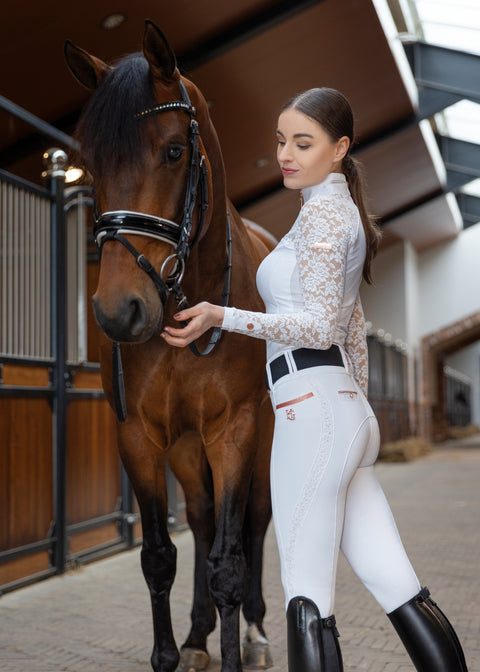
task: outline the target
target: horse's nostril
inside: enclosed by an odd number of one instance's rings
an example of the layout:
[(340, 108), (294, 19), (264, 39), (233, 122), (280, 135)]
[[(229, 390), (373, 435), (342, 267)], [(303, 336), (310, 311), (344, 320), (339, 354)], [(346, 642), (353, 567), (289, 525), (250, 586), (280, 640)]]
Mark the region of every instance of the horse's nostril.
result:
[(132, 336), (137, 336), (142, 333), (146, 326), (147, 322), (147, 313), (145, 303), (141, 299), (136, 297), (130, 300), (130, 321), (129, 319), (130, 332)]

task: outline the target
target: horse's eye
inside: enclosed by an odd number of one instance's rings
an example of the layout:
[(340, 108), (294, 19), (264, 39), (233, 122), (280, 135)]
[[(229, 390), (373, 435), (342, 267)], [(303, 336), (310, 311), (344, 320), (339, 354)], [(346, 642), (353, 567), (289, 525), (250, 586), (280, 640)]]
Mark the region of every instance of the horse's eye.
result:
[(168, 152), (167, 150), (168, 158), (169, 160), (174, 162), (179, 160), (182, 156), (185, 150), (185, 147), (181, 145), (177, 144), (173, 144), (168, 147)]

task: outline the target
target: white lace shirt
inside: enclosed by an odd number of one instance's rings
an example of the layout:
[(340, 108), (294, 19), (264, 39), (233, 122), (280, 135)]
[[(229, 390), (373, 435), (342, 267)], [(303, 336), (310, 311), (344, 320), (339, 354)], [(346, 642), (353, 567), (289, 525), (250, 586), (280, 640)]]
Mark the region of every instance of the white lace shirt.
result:
[(267, 313), (253, 312), (227, 307), (221, 328), (267, 340), (267, 361), (287, 350), (301, 347), (327, 349), (334, 343), (344, 348), (353, 370), (353, 374), (366, 394), (368, 382), (368, 364), (364, 317), (359, 295), (359, 290), (365, 256), (365, 238), (360, 216), (349, 192), (345, 176), (339, 173), (331, 173), (321, 184), (302, 190), (304, 203), (294, 224), (272, 252), (264, 259), (257, 272), (257, 285)]

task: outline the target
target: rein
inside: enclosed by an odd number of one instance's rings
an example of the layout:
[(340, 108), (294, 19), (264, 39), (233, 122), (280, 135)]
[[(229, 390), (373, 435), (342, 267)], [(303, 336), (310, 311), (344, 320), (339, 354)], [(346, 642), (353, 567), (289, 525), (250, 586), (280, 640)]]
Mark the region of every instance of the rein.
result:
[[(200, 154), (200, 139), (195, 107), (191, 103), (188, 92), (180, 79), (182, 100), (155, 105), (135, 115), (138, 120), (166, 111), (184, 111), (190, 115), (190, 161), (183, 215), (181, 224), (167, 219), (142, 213), (122, 210), (106, 212), (96, 218), (93, 232), (100, 254), (105, 241), (118, 241), (133, 255), (138, 266), (150, 277), (156, 288), (164, 305), (171, 292), (177, 302), (177, 310), (188, 308), (188, 303), (180, 284), (184, 274), (186, 262), (192, 249), (199, 239), (202, 231), (208, 206), (207, 166), (205, 156)], [(159, 273), (147, 258), (131, 244), (125, 235), (136, 235), (152, 238), (171, 245), (175, 250), (165, 259)], [(113, 341), (113, 394), (116, 413), (119, 421), (126, 420), (126, 406), (120, 343)], [(225, 307), (228, 303), (230, 291), (231, 269), (231, 230), (229, 214), (227, 210), (227, 265), (225, 271), (225, 279), (221, 305)], [(215, 327), (208, 344), (202, 352), (193, 341), (189, 347), (195, 356), (205, 356), (211, 352), (220, 339), (222, 331), (220, 327)], [(200, 191), (200, 217), (194, 239), (190, 241), (194, 211), (198, 191)], [(176, 262), (172, 271), (167, 275), (167, 266), (172, 261)], [(187, 322), (181, 322), (182, 327), (186, 327)]]

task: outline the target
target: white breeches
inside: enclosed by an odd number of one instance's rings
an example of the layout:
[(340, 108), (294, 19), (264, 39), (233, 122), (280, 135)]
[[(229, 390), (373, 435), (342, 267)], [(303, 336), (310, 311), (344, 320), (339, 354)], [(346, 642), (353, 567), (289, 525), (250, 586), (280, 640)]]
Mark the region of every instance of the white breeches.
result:
[(282, 580), (287, 605), (291, 598), (304, 595), (315, 602), (323, 618), (333, 614), (337, 560), (340, 547), (357, 575), (388, 614), (418, 593), (420, 585), (402, 544), (389, 506), (374, 473), (373, 465), (379, 449), (379, 433), (377, 421), (369, 404), (352, 375), (341, 367), (322, 366), (291, 373), (279, 379), (270, 392), (275, 414), (275, 426), (271, 464), (273, 516), (281, 563)]

